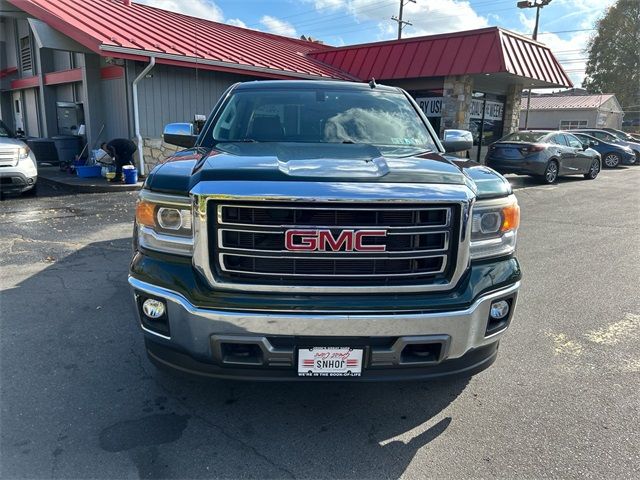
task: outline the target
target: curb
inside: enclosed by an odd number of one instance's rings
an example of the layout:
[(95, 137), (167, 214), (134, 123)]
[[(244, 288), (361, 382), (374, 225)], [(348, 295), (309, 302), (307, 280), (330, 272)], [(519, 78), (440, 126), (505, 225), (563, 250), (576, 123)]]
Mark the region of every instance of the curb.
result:
[(131, 185), (124, 184), (120, 185), (113, 185), (105, 184), (107, 185), (91, 184), (80, 184), (69, 182), (60, 181), (55, 179), (49, 178), (39, 175), (38, 178), (38, 182), (45, 183), (54, 186), (61, 186), (76, 193), (103, 193), (127, 191), (136, 191), (142, 189), (142, 183)]

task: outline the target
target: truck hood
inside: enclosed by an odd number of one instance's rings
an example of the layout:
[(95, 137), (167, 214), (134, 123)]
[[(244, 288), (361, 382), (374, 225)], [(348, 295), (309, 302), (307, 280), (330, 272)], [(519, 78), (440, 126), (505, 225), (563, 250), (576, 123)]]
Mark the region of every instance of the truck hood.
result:
[(384, 149), (369, 145), (351, 144), (256, 143), (229, 143), (217, 145), (215, 150), (208, 151), (192, 149), (179, 152), (153, 171), (149, 176), (145, 185), (152, 190), (187, 194), (200, 181), (320, 181), (382, 183), (400, 183), (451, 184), (466, 185), (475, 191), (474, 184), (461, 168), (434, 152), (424, 152), (411, 147), (400, 146)]

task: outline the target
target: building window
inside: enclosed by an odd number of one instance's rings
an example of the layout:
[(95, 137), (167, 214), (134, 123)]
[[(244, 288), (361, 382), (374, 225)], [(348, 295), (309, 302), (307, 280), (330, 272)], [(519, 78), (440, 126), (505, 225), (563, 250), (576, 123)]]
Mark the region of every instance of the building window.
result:
[(588, 127), (588, 121), (586, 120), (561, 120), (560, 122), (559, 129), (562, 130), (568, 130), (584, 128)]
[(32, 57), (31, 44), (29, 36), (24, 37), (20, 38), (20, 57), (22, 72), (32, 70)]
[(473, 135), (474, 145), (478, 145), (482, 146), (491, 144), (503, 136), (504, 116), (505, 97), (482, 93), (483, 92), (473, 92), (470, 109), (470, 118), (469, 129)]

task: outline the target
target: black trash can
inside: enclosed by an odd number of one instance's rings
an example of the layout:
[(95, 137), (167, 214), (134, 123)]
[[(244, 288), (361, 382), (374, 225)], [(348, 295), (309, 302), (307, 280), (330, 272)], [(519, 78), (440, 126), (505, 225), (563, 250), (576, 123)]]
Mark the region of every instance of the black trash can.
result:
[(60, 161), (58, 157), (58, 154), (54, 140), (49, 138), (29, 138), (26, 142), (33, 153), (38, 164), (47, 163), (54, 164), (58, 164)]
[(77, 136), (58, 135), (51, 138), (54, 140), (59, 162), (73, 162), (81, 150), (81, 137)]

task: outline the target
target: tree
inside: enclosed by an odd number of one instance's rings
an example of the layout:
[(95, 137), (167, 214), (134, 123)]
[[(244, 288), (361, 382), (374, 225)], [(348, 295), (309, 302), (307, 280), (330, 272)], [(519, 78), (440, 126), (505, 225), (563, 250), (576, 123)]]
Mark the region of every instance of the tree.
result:
[(640, 0), (618, 0), (596, 24), (596, 32), (587, 45), (588, 59), (586, 66), (586, 77), (582, 85), (591, 93), (615, 93), (623, 108), (640, 104)]

